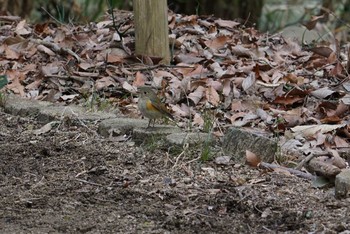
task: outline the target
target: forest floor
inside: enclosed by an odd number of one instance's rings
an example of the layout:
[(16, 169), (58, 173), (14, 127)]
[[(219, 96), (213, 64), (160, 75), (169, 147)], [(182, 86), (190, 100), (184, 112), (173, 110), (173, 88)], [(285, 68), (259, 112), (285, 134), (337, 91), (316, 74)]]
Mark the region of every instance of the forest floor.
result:
[[(29, 99), (48, 101), (62, 106), (77, 105), (90, 111), (99, 110), (105, 111), (118, 110), (118, 114), (134, 119), (141, 118), (137, 108), (137, 88), (146, 84), (155, 89), (169, 108), (181, 129), (209, 130), (221, 138), (229, 127), (259, 129), (280, 140), (280, 146), (290, 146), (292, 150), (316, 155), (324, 151), (331, 152), (350, 149), (350, 56), (349, 45), (333, 37), (328, 41), (316, 44), (314, 40), (302, 43), (279, 33), (272, 35), (262, 33), (239, 22), (219, 19), (213, 17), (187, 16), (170, 13), (168, 21), (173, 58), (170, 65), (161, 65), (158, 57), (142, 57), (135, 55), (135, 33), (132, 12), (116, 12), (116, 23), (109, 14), (101, 22), (78, 25), (51, 22), (32, 25), (17, 17), (5, 17), (0, 28), (0, 74), (0, 87), (7, 76), (8, 83), (0, 94), (11, 93)], [(154, 146), (152, 150), (144, 144), (138, 145), (131, 139), (121, 143), (118, 137), (103, 137), (97, 134), (97, 125), (63, 119), (49, 130), (39, 134), (33, 130), (42, 128), (44, 124), (34, 118), (10, 115), (0, 110), (0, 233), (273, 233), (338, 233), (350, 229), (350, 198), (336, 200), (333, 187), (313, 188), (311, 182), (278, 170), (268, 172), (237, 163), (219, 165), (213, 160), (198, 160), (200, 154), (194, 146), (190, 154), (173, 154)], [(306, 24), (308, 31), (316, 30), (315, 25), (324, 24), (321, 15)], [(296, 159), (293, 165), (300, 163)]]
[(269, 233), (273, 232), (286, 233), (337, 233), (350, 229), (349, 199), (338, 200), (334, 198), (334, 188), (322, 189), (312, 188), (309, 181), (279, 172), (266, 173), (238, 164), (220, 166), (211, 161), (203, 162), (185, 157), (175, 163), (175, 156), (161, 150), (148, 151), (143, 145), (138, 146), (131, 142), (119, 142), (111, 138), (103, 138), (96, 133), (96, 125), (74, 126), (67, 122), (63, 122), (46, 134), (34, 134), (32, 130), (43, 126), (33, 119), (9, 115), (1, 111), (0, 116), (1, 127), (0, 132), (0, 233)]

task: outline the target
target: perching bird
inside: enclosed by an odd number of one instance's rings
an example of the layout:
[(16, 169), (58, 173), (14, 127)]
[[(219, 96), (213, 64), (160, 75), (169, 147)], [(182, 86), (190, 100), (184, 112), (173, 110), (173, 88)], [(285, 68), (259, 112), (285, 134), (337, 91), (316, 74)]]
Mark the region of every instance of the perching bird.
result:
[(142, 86), (138, 88), (139, 90), (140, 95), (138, 101), (138, 107), (143, 116), (149, 118), (149, 122), (147, 128), (150, 126), (152, 119), (153, 121), (153, 125), (154, 127), (155, 120), (158, 118), (166, 117), (171, 119), (174, 120), (174, 118), (167, 108), (166, 107), (160, 100), (157, 95), (152, 89), (151, 87), (146, 86)]

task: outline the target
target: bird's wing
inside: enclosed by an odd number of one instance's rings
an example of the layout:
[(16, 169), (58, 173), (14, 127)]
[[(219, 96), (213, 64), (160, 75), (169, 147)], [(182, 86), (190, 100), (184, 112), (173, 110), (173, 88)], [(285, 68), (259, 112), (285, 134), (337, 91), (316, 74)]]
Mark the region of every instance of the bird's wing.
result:
[(159, 102), (154, 103), (154, 106), (151, 102), (148, 104), (152, 105), (152, 107), (156, 109), (160, 112), (165, 115), (169, 118), (173, 120), (174, 118), (168, 110), (163, 103)]

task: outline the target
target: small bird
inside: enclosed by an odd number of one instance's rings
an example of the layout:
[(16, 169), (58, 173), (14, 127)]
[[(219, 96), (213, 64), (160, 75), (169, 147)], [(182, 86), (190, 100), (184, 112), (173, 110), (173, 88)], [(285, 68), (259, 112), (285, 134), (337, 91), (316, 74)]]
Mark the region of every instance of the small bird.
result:
[(174, 118), (167, 108), (165, 106), (160, 100), (157, 96), (157, 94), (153, 91), (151, 87), (146, 86), (142, 86), (138, 88), (140, 93), (140, 95), (138, 101), (138, 107), (143, 116), (149, 118), (149, 122), (147, 128), (150, 127), (151, 122), (153, 119), (153, 127), (156, 119), (159, 118), (166, 117), (171, 119), (174, 120)]

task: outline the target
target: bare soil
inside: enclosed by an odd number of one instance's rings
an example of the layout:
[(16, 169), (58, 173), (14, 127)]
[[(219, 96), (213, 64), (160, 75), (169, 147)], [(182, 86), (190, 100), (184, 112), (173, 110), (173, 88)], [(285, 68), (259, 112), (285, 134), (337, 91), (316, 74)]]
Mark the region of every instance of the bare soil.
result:
[(170, 155), (164, 150), (147, 151), (145, 145), (137, 146), (131, 141), (119, 142), (113, 138), (103, 138), (96, 134), (96, 125), (76, 126), (69, 121), (62, 122), (49, 132), (41, 135), (35, 135), (32, 130), (43, 126), (32, 119), (13, 116), (0, 112), (0, 233), (269, 233), (273, 232), (284, 233), (337, 233), (350, 229), (349, 199), (335, 200), (333, 188), (319, 189), (312, 188), (310, 182), (300, 178), (275, 172), (268, 173), (237, 164), (219, 166), (212, 161), (202, 162), (196, 159), (196, 153), (181, 155), (176, 163), (177, 155)]

